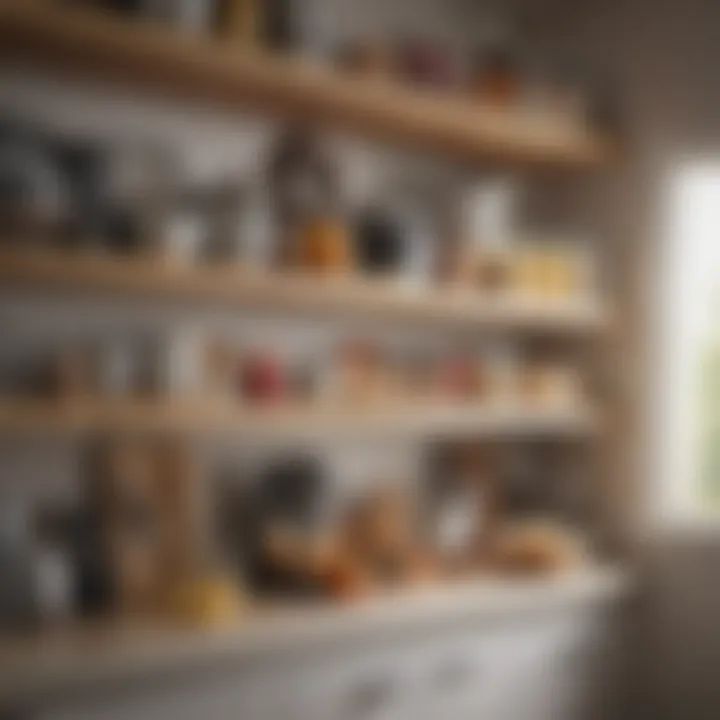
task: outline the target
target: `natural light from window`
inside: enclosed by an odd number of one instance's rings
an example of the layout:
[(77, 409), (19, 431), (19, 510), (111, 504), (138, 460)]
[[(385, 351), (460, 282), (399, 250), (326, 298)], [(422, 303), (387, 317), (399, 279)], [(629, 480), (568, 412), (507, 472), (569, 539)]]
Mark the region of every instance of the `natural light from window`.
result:
[(687, 166), (675, 174), (671, 184), (670, 245), (667, 252), (664, 346), (665, 373), (662, 385), (665, 404), (662, 414), (661, 471), (664, 477), (665, 491), (663, 495), (665, 514), (675, 518), (720, 513), (720, 163)]

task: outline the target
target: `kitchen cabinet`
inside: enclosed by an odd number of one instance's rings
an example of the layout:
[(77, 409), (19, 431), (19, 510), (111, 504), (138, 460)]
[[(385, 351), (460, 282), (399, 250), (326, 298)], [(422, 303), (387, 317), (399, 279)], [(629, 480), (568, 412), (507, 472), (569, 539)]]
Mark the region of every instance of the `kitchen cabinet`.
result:
[[(471, 620), (431, 629), (420, 627), (396, 637), (389, 632), (361, 643), (332, 643), (309, 648), (289, 657), (282, 653), (276, 659), (258, 658), (258, 664), (246, 659), (241, 667), (204, 668), (202, 672), (152, 685), (152, 689), (128, 688), (87, 701), (80, 698), (63, 707), (38, 711), (37, 720), (237, 720), (426, 720), (480, 718), (487, 720), (580, 720), (598, 716), (596, 683), (608, 679), (612, 657), (607, 651), (617, 632), (617, 619), (600, 609), (582, 609), (563, 614), (553, 613), (521, 619), (508, 617), (502, 624)], [(603, 701), (621, 688), (603, 687)]]

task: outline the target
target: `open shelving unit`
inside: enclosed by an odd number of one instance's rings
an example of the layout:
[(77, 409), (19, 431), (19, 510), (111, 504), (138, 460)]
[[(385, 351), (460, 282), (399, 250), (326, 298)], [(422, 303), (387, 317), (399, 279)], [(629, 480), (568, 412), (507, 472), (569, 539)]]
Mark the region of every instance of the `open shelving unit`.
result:
[[(0, 58), (83, 79), (97, 80), (151, 94), (327, 127), (473, 164), (489, 161), (564, 169), (604, 167), (614, 156), (613, 143), (575, 120), (524, 110), (496, 110), (459, 98), (431, 94), (385, 82), (347, 76), (309, 61), (238, 49), (218, 40), (193, 38), (159, 27), (32, 2), (0, 2)], [(393, 281), (265, 273), (241, 266), (189, 268), (149, 259), (11, 247), (0, 248), (0, 290), (59, 294), (230, 307), (237, 312), (270, 311), (293, 317), (304, 315), (359, 317), (376, 322), (416, 323), (471, 332), (492, 331), (594, 338), (610, 330), (615, 311), (600, 297), (567, 300), (487, 296), (446, 287), (410, 288)], [(476, 406), (471, 404), (384, 404), (350, 409), (309, 407), (264, 408), (186, 401), (41, 400), (0, 398), (0, 433), (83, 435), (95, 432), (217, 434), (275, 442), (354, 435), (412, 436), (424, 439), (455, 437), (513, 437), (596, 438), (613, 419), (588, 403), (561, 408)], [(456, 618), (463, 612), (520, 610), (544, 603), (585, 602), (624, 592), (627, 577), (596, 567), (581, 577), (498, 585), (491, 582), (437, 590), (441, 603), (413, 595), (371, 601), (355, 608), (320, 609), (311, 623), (303, 614), (286, 623), (252, 622), (237, 630), (214, 634), (193, 633), (151, 647), (135, 634), (125, 642), (89, 646), (76, 639), (50, 647), (43, 642), (0, 648), (0, 660), (21, 658), (6, 677), (0, 671), (0, 705), (5, 696), (56, 693), (123, 674), (144, 674), (147, 665), (156, 673), (179, 662), (203, 663), (229, 653), (253, 652), (291, 635), (307, 642), (334, 628), (363, 627), (430, 615)]]
[(564, 167), (600, 167), (613, 157), (613, 143), (575, 119), (537, 111), (489, 108), (452, 95), (439, 95), (406, 88), (398, 84), (347, 76), (312, 61), (237, 48), (220, 40), (198, 39), (148, 24), (134, 23), (66, 8), (54, 9), (46, 4), (12, 1), (0, 4), (0, 56), (84, 78), (100, 80), (174, 98), (213, 103), (225, 109), (238, 109), (296, 121), (305, 121), (453, 158), (465, 163), (493, 160)]

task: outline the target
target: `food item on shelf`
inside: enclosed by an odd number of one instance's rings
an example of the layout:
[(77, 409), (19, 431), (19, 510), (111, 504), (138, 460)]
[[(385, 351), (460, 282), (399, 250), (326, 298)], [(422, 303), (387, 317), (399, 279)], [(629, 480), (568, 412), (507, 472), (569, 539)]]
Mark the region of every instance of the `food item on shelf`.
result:
[(538, 250), (531, 247), (516, 248), (513, 254), (512, 273), (512, 280), (513, 292), (518, 295), (543, 295), (545, 286), (542, 261)]
[(486, 250), (478, 252), (469, 267), (470, 281), (478, 290), (489, 292), (496, 292), (507, 288), (509, 284), (510, 273), (509, 264), (509, 256), (507, 252)]
[(562, 296), (567, 288), (567, 274), (563, 272), (564, 268), (556, 262), (556, 258), (544, 246), (530, 249), (524, 249), (518, 255), (516, 262), (517, 281), (516, 286), (521, 293), (543, 297), (549, 297)]
[(199, 577), (191, 576), (175, 582), (165, 589), (159, 607), (162, 612), (173, 620), (204, 628), (223, 626), (236, 621), (241, 615), (246, 605), (247, 600), (235, 581), (223, 575)]
[(460, 241), (455, 278), (462, 283), (487, 292), (494, 292), (506, 289), (511, 281), (510, 263), (514, 229), (513, 216), (515, 204), (516, 189), (511, 181), (500, 178), (479, 183), (465, 193), (460, 211), (459, 232)]
[(200, 490), (194, 461), (187, 449), (178, 444), (154, 445), (137, 441), (108, 442), (94, 450), (92, 470), (95, 487), (90, 498), (93, 510), (101, 526), (101, 542), (106, 555), (114, 604), (120, 613), (151, 613), (157, 610), (167, 586), (185, 577), (197, 568), (207, 547), (204, 536)]
[(517, 60), (507, 48), (496, 47), (482, 53), (477, 61), (473, 79), (471, 84), (473, 97), (482, 103), (498, 107), (505, 108), (515, 105), (519, 101), (522, 89), (522, 74)]
[(103, 544), (106, 550), (112, 581), (114, 604), (121, 613), (150, 612), (160, 589), (162, 563), (160, 533), (161, 513), (154, 487), (154, 473), (152, 456), (148, 449), (132, 443), (124, 443), (103, 448), (104, 456), (95, 470), (98, 475), (94, 480), (103, 486), (97, 497), (98, 505), (96, 509), (103, 525)]
[(208, 495), (199, 478), (200, 470), (192, 449), (182, 442), (167, 442), (153, 447), (153, 463), (154, 483), (162, 513), (163, 559), (165, 571), (172, 577), (184, 577), (206, 564), (212, 550), (210, 540), (207, 534), (206, 520), (208, 516)]
[(292, 265), (301, 269), (330, 273), (350, 271), (354, 266), (353, 249), (348, 231), (344, 224), (334, 218), (318, 216), (309, 220), (298, 228), (295, 235)]
[(427, 579), (432, 574), (432, 567), (418, 545), (415, 524), (415, 505), (410, 493), (392, 488), (386, 488), (369, 493), (353, 503), (347, 512), (341, 526), (339, 544), (352, 591), (364, 590), (368, 587), (382, 587)]
[(424, 514), (425, 533), (433, 550), (445, 572), (453, 573), (470, 571), (481, 568), (486, 559), (489, 539), (497, 521), (498, 511), (498, 468), (497, 453), (494, 448), (478, 444), (467, 443), (459, 445), (452, 445), (432, 455), (428, 474), (425, 479), (424, 496), (425, 509)]
[(593, 263), (586, 247), (547, 242), (537, 242), (519, 247), (514, 251), (513, 266), (513, 288), (518, 294), (553, 299), (566, 299), (588, 295), (594, 290), (594, 276)]
[(361, 269), (369, 273), (386, 274), (396, 279), (417, 284), (424, 284), (430, 281), (435, 270), (436, 254), (435, 240), (430, 215), (427, 209), (419, 200), (416, 193), (411, 193), (412, 188), (384, 188), (385, 196), (366, 208), (360, 215), (355, 240), (358, 264)]
[(496, 293), (508, 288), (511, 275), (510, 270), (510, 258), (508, 253), (502, 250), (472, 250), (466, 249), (460, 251), (456, 267), (452, 274), (454, 281), (460, 284), (487, 293)]
[(271, 404), (286, 400), (288, 395), (286, 374), (279, 359), (269, 351), (259, 351), (246, 354), (240, 361), (239, 374), (239, 389), (242, 398), (250, 402)]
[(324, 469), (314, 457), (304, 455), (291, 454), (272, 460), (260, 469), (256, 482), (248, 489), (244, 499), (246, 572), (249, 586), (260, 594), (284, 592), (303, 595), (318, 595), (325, 591), (324, 568), (329, 549), (322, 528), (322, 513), (328, 490)]
[(550, 574), (574, 570), (587, 565), (589, 561), (589, 554), (586, 541), (580, 534), (549, 519), (540, 519), (509, 522), (494, 534), (492, 546), (492, 556), (495, 567), (503, 571), (520, 574)]
[(318, 136), (301, 127), (294, 127), (280, 136), (271, 153), (268, 170), (269, 185), (280, 237), (278, 261), (284, 265), (292, 265), (305, 256), (305, 242), (310, 251), (306, 256), (332, 264), (333, 259), (344, 252), (341, 248), (347, 233), (341, 224), (335, 222), (340, 204), (339, 197), (339, 172)]
[(337, 600), (346, 601), (354, 601), (369, 597), (376, 589), (376, 583), (371, 573), (360, 562), (349, 556), (338, 554), (327, 567), (324, 573), (324, 577), (330, 595)]
[(547, 406), (563, 406), (572, 405), (582, 399), (584, 393), (580, 373), (572, 363), (542, 360), (529, 360), (522, 372), (519, 382), (519, 389), (522, 400), (528, 403)]
[(360, 218), (356, 235), (356, 243), (358, 262), (361, 269), (369, 273), (396, 273), (401, 266), (404, 248), (402, 231), (395, 219), (385, 214), (376, 211), (364, 213)]
[(151, 233), (156, 251), (162, 259), (180, 264), (193, 264), (207, 260), (236, 262), (243, 255), (244, 246), (243, 229), (244, 205), (247, 201), (240, 182), (232, 179), (199, 182), (183, 180), (183, 167), (173, 167), (166, 161), (166, 167), (159, 167), (152, 171), (156, 177), (150, 188), (150, 198), (146, 203), (146, 214), (150, 219), (146, 224), (154, 226)]
[(462, 355), (450, 356), (442, 361), (438, 369), (438, 387), (439, 393), (443, 398), (466, 401), (482, 398), (487, 391), (486, 378), (483, 364), (471, 355)]
[(0, 510), (0, 577), (4, 578), (0, 594), (0, 631), (13, 631), (30, 626), (54, 626), (66, 622), (75, 609), (77, 568), (74, 557), (68, 551), (67, 538), (59, 537), (62, 533), (48, 532), (41, 520), (26, 501), (5, 499)]

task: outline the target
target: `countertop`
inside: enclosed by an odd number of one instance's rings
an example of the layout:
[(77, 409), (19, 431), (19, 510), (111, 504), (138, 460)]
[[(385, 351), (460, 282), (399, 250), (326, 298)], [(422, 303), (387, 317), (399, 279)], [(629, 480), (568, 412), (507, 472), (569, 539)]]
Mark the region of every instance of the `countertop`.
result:
[(497, 622), (503, 619), (615, 602), (628, 594), (632, 586), (628, 571), (608, 566), (545, 579), (491, 579), (407, 590), (348, 605), (315, 604), (305, 607), (252, 609), (232, 625), (201, 630), (144, 623), (117, 622), (88, 625), (42, 635), (10, 638), (0, 641), (0, 707), (21, 703), (42, 704), (60, 696), (75, 695), (116, 684), (150, 681), (175, 674), (193, 672), (220, 662), (253, 662), (279, 654), (284, 657), (337, 643), (350, 642), (375, 635), (386, 638), (389, 634), (467, 620)]

